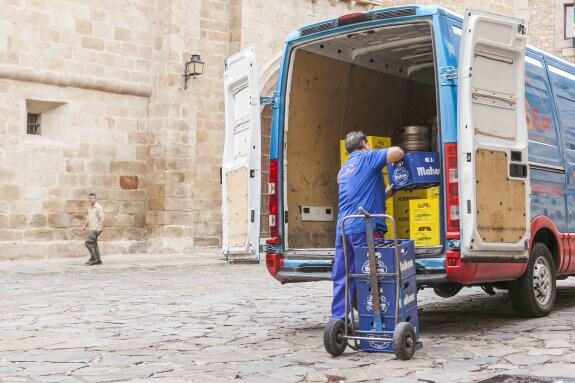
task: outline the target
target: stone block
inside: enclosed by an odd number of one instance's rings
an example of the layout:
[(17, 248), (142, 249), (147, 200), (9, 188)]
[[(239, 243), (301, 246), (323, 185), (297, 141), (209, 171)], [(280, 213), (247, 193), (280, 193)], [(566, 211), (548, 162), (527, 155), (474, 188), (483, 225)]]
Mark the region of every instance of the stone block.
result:
[(195, 246), (210, 246), (217, 247), (221, 246), (221, 239), (218, 237), (210, 237), (194, 236), (193, 239)]
[(78, 178), (76, 174), (70, 173), (60, 173), (58, 176), (58, 182), (57, 186), (63, 188), (71, 188), (79, 186)]
[(165, 226), (161, 228), (161, 233), (164, 238), (176, 238), (180, 237), (184, 235), (184, 229), (180, 226)]
[(68, 228), (70, 225), (70, 215), (66, 214), (58, 213), (50, 213), (52, 214), (48, 214), (48, 226), (51, 228)]
[[(130, 214), (116, 214), (113, 218), (113, 225), (119, 227), (133, 227), (134, 225), (134, 215)], [(111, 225), (112, 223), (111, 221), (107, 222)]]
[(104, 50), (104, 40), (97, 38), (84, 36), (81, 40), (81, 47), (83, 48), (97, 50)]
[(27, 215), (25, 214), (11, 214), (9, 217), (10, 224), (10, 228), (13, 229), (25, 229), (27, 226)]
[[(45, 214), (31, 214), (29, 217), (29, 224), (28, 222), (29, 227), (36, 228), (42, 228), (47, 226), (48, 220), (48, 216)], [(0, 219), (0, 228), (1, 226), (1, 217)]]
[(189, 188), (187, 184), (179, 183), (171, 183), (165, 185), (165, 193), (167, 197), (186, 198), (190, 196), (189, 193)]
[(69, 239), (69, 235), (68, 235), (66, 230), (45, 229), (43, 228), (41, 229), (28, 229), (24, 231), (24, 239), (27, 241), (46, 241), (61, 240), (65, 240)]
[(22, 230), (0, 229), (0, 242), (3, 241), (22, 241), (24, 238), (24, 231)]
[(116, 174), (120, 173), (129, 174), (143, 174), (146, 172), (146, 168), (145, 163), (141, 162), (131, 161), (110, 161), (110, 172)]
[(148, 207), (152, 210), (164, 210), (164, 199), (162, 198), (150, 198), (148, 202)]
[(75, 29), (76, 33), (84, 34), (87, 35), (91, 35), (92, 33), (92, 23), (86, 20), (76, 20), (76, 25)]
[(144, 228), (146, 223), (146, 214), (144, 213), (139, 213), (134, 215), (134, 227), (139, 228)]
[(8, 229), (10, 226), (10, 222), (9, 215), (5, 214), (1, 214), (0, 217), (0, 229)]
[(138, 188), (138, 183), (139, 181), (138, 176), (120, 176), (120, 188), (126, 190), (134, 190)]
[(145, 235), (146, 233), (144, 228), (127, 227), (122, 229), (122, 239), (125, 240), (136, 240), (141, 241), (145, 240)]
[(165, 205), (165, 210), (180, 211), (191, 211), (194, 205), (194, 201), (190, 199), (186, 198), (178, 198), (166, 197), (164, 201)]
[[(45, 201), (44, 206), (46, 210), (55, 211), (63, 211), (67, 213), (80, 213), (87, 214), (88, 209), (89, 207), (89, 203), (86, 195), (86, 200), (68, 200), (64, 201), (63, 209), (61, 201)], [(57, 209), (48, 209), (48, 204), (51, 206), (57, 207)]]
[(19, 185), (9, 184), (4, 184), (0, 185), (0, 195), (4, 201), (15, 201), (20, 199), (21, 197), (21, 188)]

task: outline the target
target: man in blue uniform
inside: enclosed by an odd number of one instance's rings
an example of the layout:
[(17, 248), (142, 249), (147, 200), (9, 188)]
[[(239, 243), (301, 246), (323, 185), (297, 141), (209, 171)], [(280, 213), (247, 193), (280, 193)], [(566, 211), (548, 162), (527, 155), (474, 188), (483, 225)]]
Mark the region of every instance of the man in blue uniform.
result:
[[(332, 271), (333, 287), (333, 298), (331, 312), (331, 319), (345, 319), (345, 285), (346, 275), (342, 232), (341, 231), (341, 222), (345, 216), (361, 214), (358, 208), (362, 207), (371, 214), (385, 214), (385, 199), (393, 194), (392, 185), (386, 188), (382, 173), (382, 169), (389, 163), (401, 160), (404, 154), (403, 150), (396, 146), (388, 148), (371, 150), (365, 134), (360, 131), (352, 131), (345, 137), (345, 148), (350, 155), (338, 173), (337, 181), (339, 186), (338, 197), (338, 212), (335, 247), (335, 258)], [(355, 274), (355, 260), (354, 247), (366, 243), (365, 223), (364, 219), (348, 219), (345, 223), (345, 232), (349, 272)], [(375, 237), (382, 237), (388, 231), (384, 218), (373, 218), (372, 223)], [(355, 281), (351, 280), (351, 291), (355, 291)]]

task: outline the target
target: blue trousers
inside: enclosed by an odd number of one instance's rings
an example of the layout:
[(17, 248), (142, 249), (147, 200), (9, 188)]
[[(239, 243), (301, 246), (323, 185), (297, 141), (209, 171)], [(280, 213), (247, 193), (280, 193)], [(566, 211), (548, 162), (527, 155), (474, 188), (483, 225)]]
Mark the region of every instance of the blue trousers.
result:
[[(346, 315), (345, 310), (345, 299), (346, 291), (345, 287), (346, 277), (345, 261), (344, 257), (343, 236), (337, 236), (335, 243), (335, 256), (332, 270), (333, 288), (333, 297), (331, 309), (331, 319), (344, 319)], [(354, 247), (366, 244), (366, 233), (359, 233), (357, 234), (350, 234), (346, 235), (346, 245), (347, 249), (349, 273), (355, 273), (355, 258)], [(350, 279), (350, 299), (348, 302), (348, 310), (351, 310), (351, 298), (355, 296), (356, 286), (354, 279)]]

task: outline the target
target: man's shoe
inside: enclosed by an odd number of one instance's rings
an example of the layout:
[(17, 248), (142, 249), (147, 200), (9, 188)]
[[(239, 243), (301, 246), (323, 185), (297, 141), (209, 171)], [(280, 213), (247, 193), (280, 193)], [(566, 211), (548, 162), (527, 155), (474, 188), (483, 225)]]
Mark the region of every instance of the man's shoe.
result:
[(86, 263), (85, 261), (85, 265), (92, 265), (92, 263), (96, 260), (92, 259), (89, 259)]
[(98, 260), (93, 260), (88, 262), (85, 264), (89, 266), (94, 265), (100, 265), (102, 264), (101, 260), (97, 261)]

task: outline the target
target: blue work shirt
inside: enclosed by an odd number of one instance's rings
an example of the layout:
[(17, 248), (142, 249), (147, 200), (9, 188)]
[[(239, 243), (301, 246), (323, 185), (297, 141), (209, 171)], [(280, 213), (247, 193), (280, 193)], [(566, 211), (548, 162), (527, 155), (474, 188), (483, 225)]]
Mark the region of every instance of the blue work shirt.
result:
[[(387, 165), (387, 157), (388, 149), (375, 149), (364, 152), (360, 151), (352, 152), (338, 173), (337, 181), (339, 185), (338, 194), (338, 213), (336, 235), (341, 236), (341, 222), (345, 216), (361, 214), (358, 208), (362, 207), (371, 214), (385, 214), (385, 184), (382, 173), (383, 167)], [(345, 223), (345, 234), (365, 233), (365, 221), (361, 219), (348, 219)], [(374, 231), (387, 231), (386, 223), (384, 218), (374, 218), (372, 222)]]

